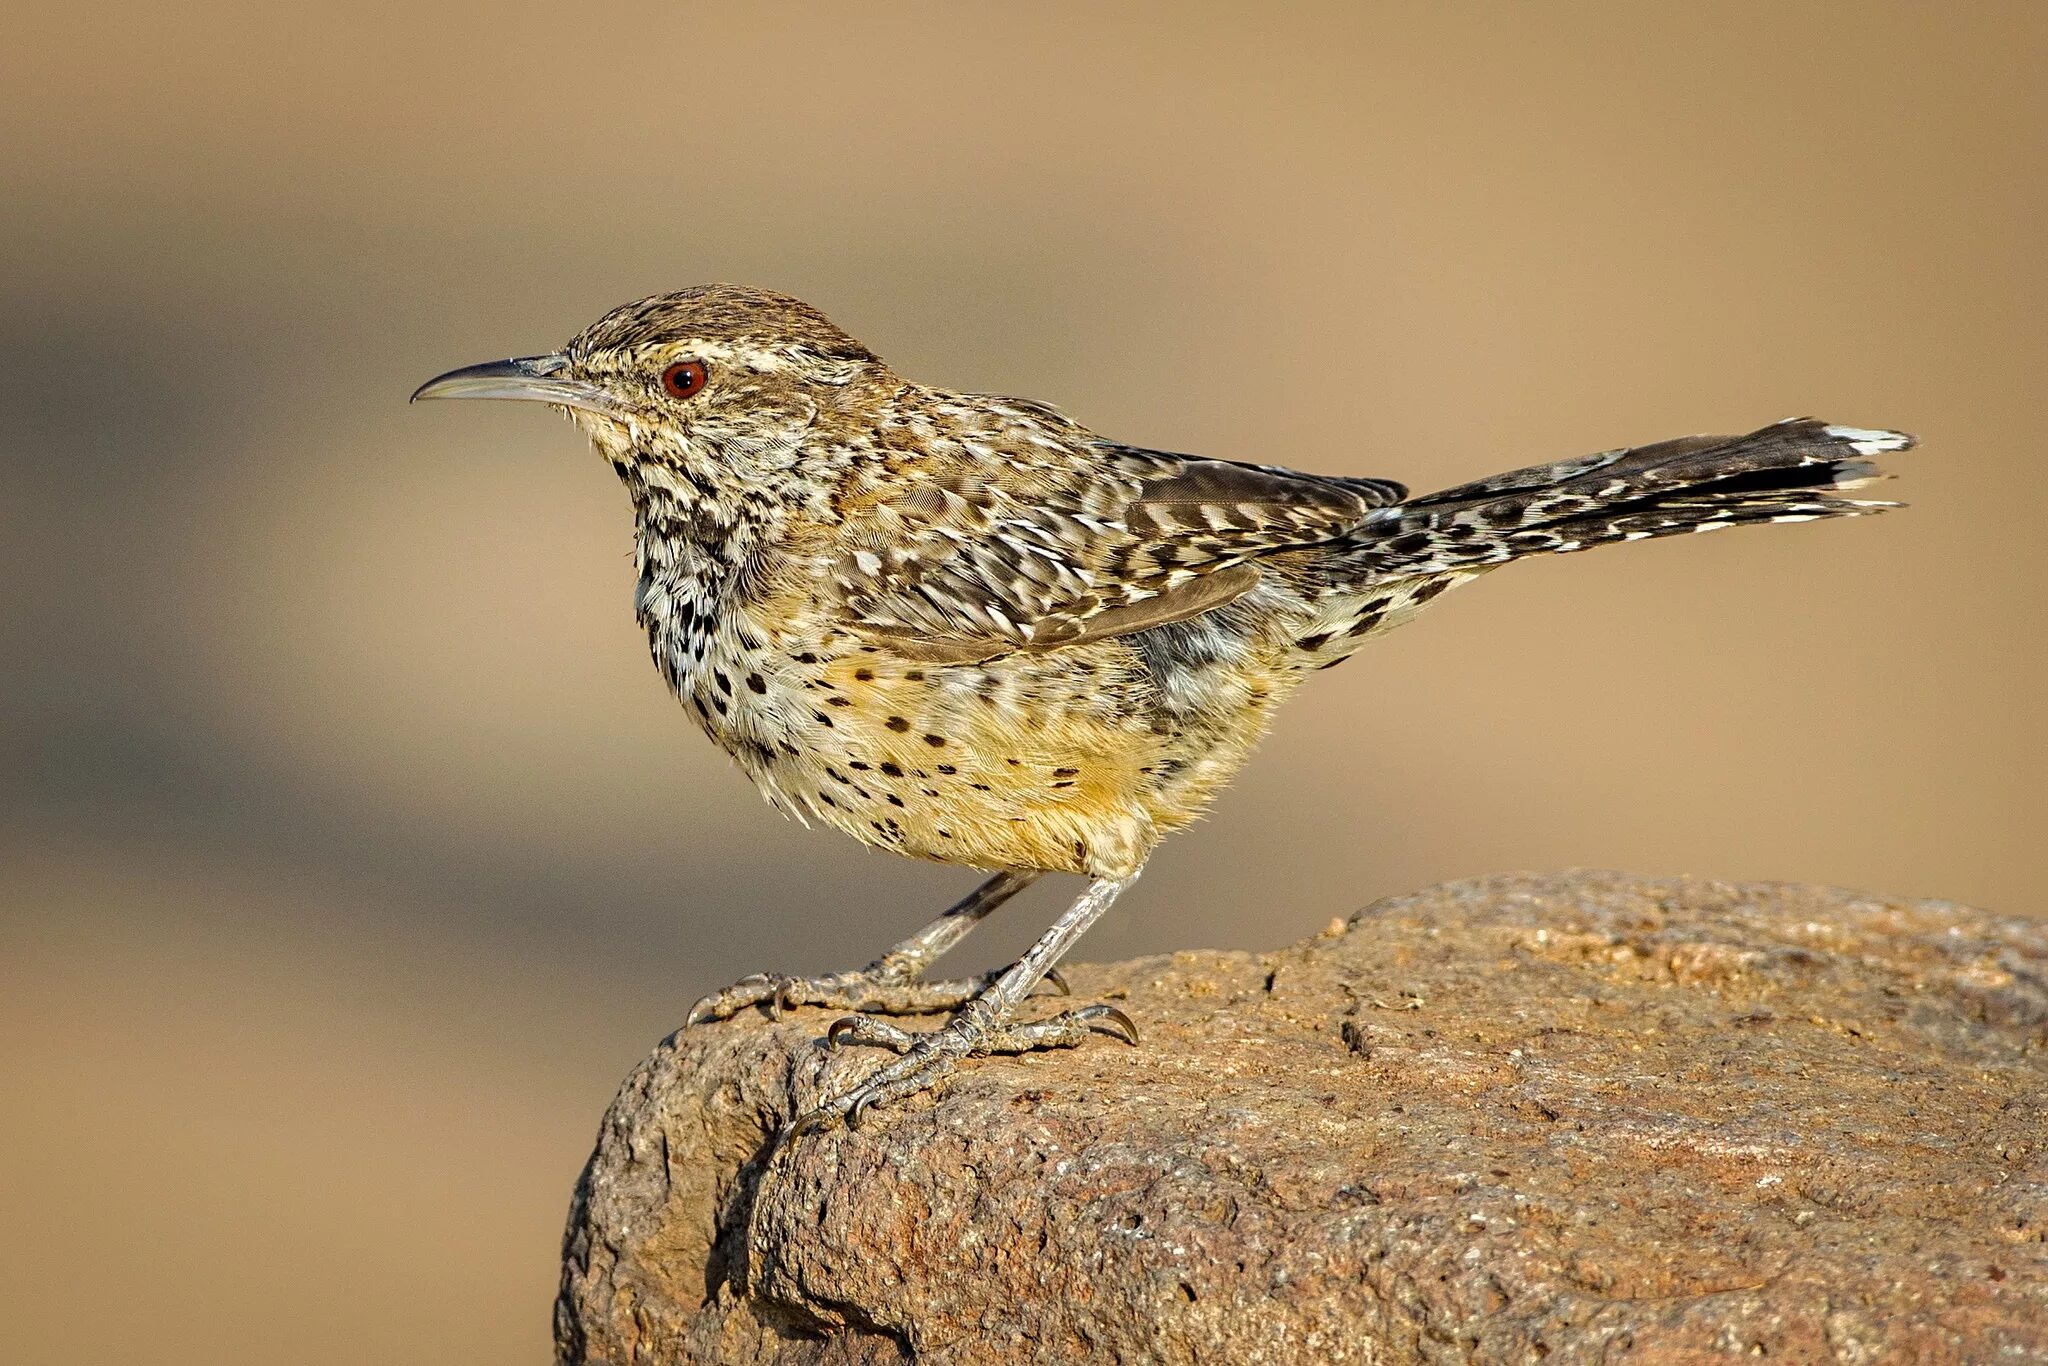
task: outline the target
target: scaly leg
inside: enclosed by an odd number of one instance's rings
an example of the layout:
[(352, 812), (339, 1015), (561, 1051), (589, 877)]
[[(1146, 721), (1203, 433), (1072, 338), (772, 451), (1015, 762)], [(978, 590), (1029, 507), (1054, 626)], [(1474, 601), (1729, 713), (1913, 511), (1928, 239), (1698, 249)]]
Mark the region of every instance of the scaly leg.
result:
[(889, 1014), (927, 1013), (956, 1008), (989, 985), (989, 978), (927, 983), (920, 980), (932, 964), (965, 937), (981, 919), (1044, 874), (1036, 870), (1014, 870), (997, 873), (927, 926), (896, 945), (864, 969), (808, 978), (779, 974), (756, 974), (703, 998), (690, 1009), (685, 1026), (728, 1017), (749, 1006), (766, 1003), (777, 1018), (790, 1006), (816, 1005)]
[(1062, 955), (1137, 877), (1135, 872), (1122, 880), (1098, 879), (1019, 960), (964, 1005), (948, 1024), (932, 1032), (912, 1033), (860, 1014), (842, 1018), (828, 1030), (827, 1042), (833, 1046), (843, 1040), (892, 1048), (902, 1054), (859, 1084), (796, 1120), (792, 1132), (815, 1129), (842, 1117), (855, 1128), (871, 1108), (932, 1087), (952, 1071), (958, 1058), (1077, 1045), (1098, 1024), (1135, 1044), (1136, 1028), (1124, 1013), (1108, 1005), (1092, 1005), (1033, 1023), (1012, 1023), (1013, 1012)]

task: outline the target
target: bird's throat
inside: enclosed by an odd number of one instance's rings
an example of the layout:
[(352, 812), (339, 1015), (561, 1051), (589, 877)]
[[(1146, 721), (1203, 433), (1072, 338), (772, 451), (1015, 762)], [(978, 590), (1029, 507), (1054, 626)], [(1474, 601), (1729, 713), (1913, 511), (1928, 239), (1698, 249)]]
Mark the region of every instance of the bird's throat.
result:
[(681, 693), (704, 656), (719, 625), (731, 612), (744, 565), (760, 550), (769, 529), (759, 523), (759, 509), (732, 503), (671, 467), (620, 469), (633, 501), (636, 524), (636, 612), (648, 635), (655, 662), (672, 688)]

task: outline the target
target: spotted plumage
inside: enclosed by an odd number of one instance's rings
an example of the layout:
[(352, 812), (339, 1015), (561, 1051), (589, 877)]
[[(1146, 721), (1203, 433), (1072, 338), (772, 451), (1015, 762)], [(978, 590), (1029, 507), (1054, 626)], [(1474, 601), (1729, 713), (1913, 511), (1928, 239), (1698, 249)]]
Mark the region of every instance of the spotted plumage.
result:
[[(940, 390), (907, 381), (809, 305), (765, 291), (715, 285), (646, 299), (606, 315), (557, 354), (469, 368), (428, 384), (421, 396), (523, 397), (563, 406), (619, 474), (636, 512), (637, 611), (661, 674), (699, 723), (779, 809), (902, 854), (998, 871), (981, 893), (862, 973), (755, 979), (700, 1003), (700, 1016), (783, 999), (866, 1007), (963, 1005), (946, 1029), (913, 1037), (859, 1016), (846, 1030), (906, 1055), (826, 1108), (845, 1115), (918, 1088), (967, 1052), (1072, 1043), (1108, 1013), (1092, 1006), (1034, 1026), (1009, 1021), (1017, 1004), (1168, 833), (1196, 819), (1247, 757), (1293, 689), (1456, 586), (1515, 558), (1750, 523), (1848, 516), (1894, 506), (1839, 496), (1878, 474), (1870, 458), (1910, 446), (1905, 435), (1795, 419), (1737, 437), (1693, 437), (1540, 465), (1411, 499), (1401, 485), (1158, 451), (1106, 440), (1041, 402)], [(933, 956), (1016, 887), (1046, 871), (1085, 874), (1096, 884), (1026, 958), (995, 981), (948, 993), (916, 981)]]

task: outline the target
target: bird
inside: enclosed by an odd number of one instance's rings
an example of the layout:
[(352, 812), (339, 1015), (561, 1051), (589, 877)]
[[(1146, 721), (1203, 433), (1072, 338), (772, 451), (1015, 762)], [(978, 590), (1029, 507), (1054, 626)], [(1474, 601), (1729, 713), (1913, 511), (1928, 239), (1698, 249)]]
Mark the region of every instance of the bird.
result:
[[(706, 1026), (748, 1009), (840, 1008), (823, 1042), (875, 1046), (896, 1055), (792, 1121), (795, 1132), (846, 1123), (944, 1083), (966, 1059), (1076, 1046), (1098, 1032), (1137, 1044), (1136, 1024), (1116, 1006), (1095, 1002), (1026, 1021), (1019, 1010), (1043, 986), (1067, 995), (1057, 961), (1139, 876), (1155, 846), (1207, 810), (1297, 688), (1455, 588), (1520, 558), (1751, 524), (1856, 516), (1901, 505), (1841, 496), (1882, 476), (1874, 459), (1915, 445), (1907, 433), (1791, 418), (1739, 436), (1691, 436), (1540, 464), (1415, 497), (1391, 479), (1331, 475), (1148, 448), (1102, 437), (1046, 402), (932, 387), (905, 378), (813, 306), (769, 289), (718, 283), (654, 295), (611, 310), (555, 352), (463, 367), (428, 380), (412, 399), (496, 399), (546, 403), (570, 417), (624, 484), (635, 514), (636, 613), (667, 686), (775, 808), (879, 848), (988, 874), (961, 902), (863, 968), (814, 976), (756, 973), (695, 1003), (687, 1026)], [(932, 981), (932, 965), (995, 908), (1050, 872), (1084, 876), (1087, 887), (1014, 964), (980, 977)], [(907, 1030), (886, 1016), (945, 1015), (935, 1029)]]

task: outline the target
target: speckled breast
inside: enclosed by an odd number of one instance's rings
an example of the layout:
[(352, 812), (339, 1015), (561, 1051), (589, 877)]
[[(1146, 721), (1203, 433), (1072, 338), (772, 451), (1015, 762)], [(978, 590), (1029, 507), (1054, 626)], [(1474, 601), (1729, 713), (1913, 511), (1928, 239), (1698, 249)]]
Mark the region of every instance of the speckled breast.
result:
[(1187, 669), (1164, 676), (1142, 641), (1117, 640), (1045, 654), (1014, 654), (977, 664), (935, 664), (904, 659), (850, 634), (803, 630), (744, 611), (717, 631), (705, 656), (677, 688), (697, 718), (778, 807), (802, 819), (823, 821), (877, 847), (935, 860), (987, 868), (1017, 867), (1121, 877), (1135, 870), (1161, 835), (1192, 820), (1242, 762), (1284, 687), (1278, 677), (1248, 705), (1241, 662), (1231, 664), (1231, 694), (1213, 706), (1189, 706)]

